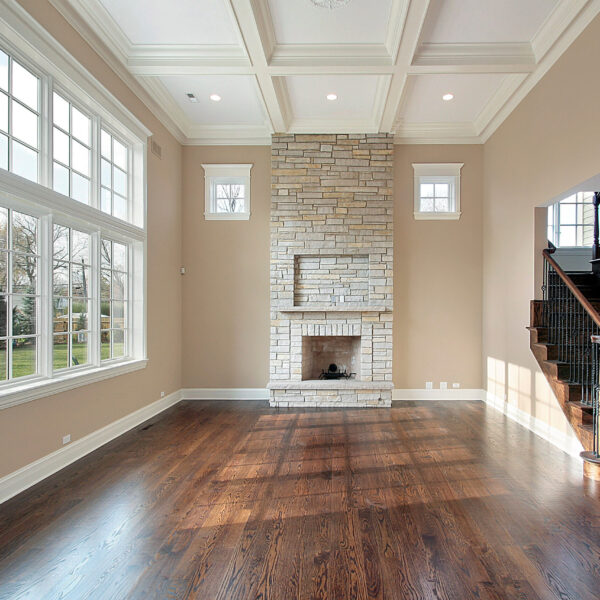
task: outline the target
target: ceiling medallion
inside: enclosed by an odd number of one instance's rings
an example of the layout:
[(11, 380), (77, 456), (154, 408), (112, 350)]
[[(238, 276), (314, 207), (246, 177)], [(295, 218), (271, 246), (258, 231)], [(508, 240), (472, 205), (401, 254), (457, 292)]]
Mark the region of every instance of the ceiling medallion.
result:
[(314, 5), (321, 8), (326, 8), (331, 9), (340, 8), (348, 4), (350, 0), (310, 0)]

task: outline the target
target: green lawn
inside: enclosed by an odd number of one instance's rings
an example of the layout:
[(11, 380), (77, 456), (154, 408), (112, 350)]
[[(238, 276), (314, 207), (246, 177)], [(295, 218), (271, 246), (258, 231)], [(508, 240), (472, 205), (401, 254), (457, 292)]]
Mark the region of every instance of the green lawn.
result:
[[(36, 355), (35, 346), (31, 345), (25, 345), (13, 349), (13, 378), (22, 377), (34, 374), (36, 370)], [(53, 364), (55, 369), (64, 368), (68, 366), (67, 344), (56, 344), (53, 348)], [(87, 364), (87, 344), (79, 343), (73, 343), (73, 356), (80, 365)], [(0, 379), (5, 379), (1, 375), (6, 373), (6, 351), (0, 352)], [(110, 343), (103, 343), (101, 349), (101, 358), (105, 359), (110, 357)], [(114, 357), (117, 358), (123, 355), (123, 343), (114, 343)]]

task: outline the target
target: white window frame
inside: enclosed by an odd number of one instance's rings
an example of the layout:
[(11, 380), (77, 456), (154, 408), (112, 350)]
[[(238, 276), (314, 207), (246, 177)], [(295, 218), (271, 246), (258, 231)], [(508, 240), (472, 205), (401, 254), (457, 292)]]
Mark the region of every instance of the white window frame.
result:
[[(459, 220), (461, 215), (460, 200), (460, 188), (461, 170), (465, 163), (413, 163), (414, 175), (414, 220)], [(449, 185), (449, 211), (421, 211), (421, 194), (420, 192), (422, 184), (437, 184), (443, 183)]]
[[(253, 164), (202, 164), (205, 174), (205, 211), (204, 215), (206, 220), (248, 220), (250, 217), (250, 199), (251, 177), (250, 172), (252, 168)], [(219, 183), (243, 185), (245, 190), (244, 197), (244, 211), (234, 213), (216, 212), (216, 187)]]
[[(40, 294), (38, 328), (40, 339), (37, 375), (0, 383), (0, 409), (19, 404), (84, 385), (141, 369), (147, 365), (146, 342), (146, 153), (147, 139), (152, 133), (69, 54), (16, 2), (4, 4), (0, 24), (0, 47), (24, 66), (40, 77), (40, 128), (37, 183), (0, 168), (0, 205), (40, 218), (39, 251), (41, 255), (38, 276)], [(104, 128), (129, 146), (129, 164), (130, 222), (121, 220), (102, 212), (99, 206), (99, 149), (93, 157), (91, 171), (92, 178), (90, 204), (84, 204), (52, 190), (52, 94), (55, 89), (63, 97), (92, 118), (92, 135), (94, 147), (98, 149), (100, 128)], [(95, 329), (90, 336), (90, 364), (78, 368), (53, 371), (52, 351), (53, 331), (52, 230), (55, 223), (92, 234), (94, 295), (88, 318), (90, 330)], [(99, 347), (99, 306), (100, 238), (106, 238), (128, 245), (129, 280), (127, 325), (130, 332), (126, 357), (101, 362)]]
[[(548, 224), (548, 239), (558, 248), (565, 250), (575, 250), (588, 249), (592, 247), (592, 243), (586, 245), (581, 244), (572, 246), (560, 245), (560, 229), (561, 225), (560, 216), (561, 212), (560, 207), (561, 203), (576, 205), (586, 205), (593, 206), (593, 198), (594, 192), (588, 191), (580, 191), (561, 199), (548, 207), (549, 213), (552, 213), (552, 225)], [(562, 223), (563, 226), (576, 228), (581, 228), (583, 234), (584, 228), (591, 228), (592, 240), (593, 243), (593, 215), (591, 223), (580, 222), (577, 215), (575, 223)]]

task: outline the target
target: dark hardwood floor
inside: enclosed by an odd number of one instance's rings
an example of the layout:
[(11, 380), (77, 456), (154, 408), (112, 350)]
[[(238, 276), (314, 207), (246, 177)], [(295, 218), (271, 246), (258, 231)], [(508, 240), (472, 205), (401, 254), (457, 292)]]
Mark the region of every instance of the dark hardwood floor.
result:
[(0, 598), (21, 599), (142, 599), (195, 598), (203, 600), (371, 599), (599, 599), (600, 593), (600, 489), (581, 477), (581, 464), (479, 402), (400, 403), (391, 409), (335, 410), (271, 410), (262, 403), (219, 403), (185, 402), (153, 419), (22, 494), (0, 506)]

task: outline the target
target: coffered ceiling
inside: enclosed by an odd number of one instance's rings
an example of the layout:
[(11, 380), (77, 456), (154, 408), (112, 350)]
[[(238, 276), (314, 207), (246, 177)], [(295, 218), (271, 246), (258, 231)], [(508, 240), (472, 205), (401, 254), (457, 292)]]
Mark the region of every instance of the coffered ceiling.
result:
[[(80, 33), (98, 51), (183, 144), (269, 144), (271, 132), (394, 132), (398, 143), (483, 143), (600, 10), (600, 0), (350, 0), (346, 6), (333, 10), (315, 7), (310, 0), (67, 0), (50, 0)], [(441, 99), (446, 93), (454, 96), (449, 102)]]

